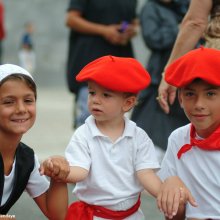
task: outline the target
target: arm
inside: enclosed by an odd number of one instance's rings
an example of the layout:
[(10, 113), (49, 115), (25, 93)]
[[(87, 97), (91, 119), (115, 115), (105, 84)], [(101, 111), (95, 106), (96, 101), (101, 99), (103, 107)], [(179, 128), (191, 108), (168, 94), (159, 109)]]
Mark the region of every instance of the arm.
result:
[(104, 38), (108, 41), (113, 44), (122, 44), (123, 40), (124, 40), (123, 35), (119, 32), (120, 26), (120, 24), (105, 25), (103, 24), (95, 23), (85, 19), (80, 11), (74, 10), (72, 10), (68, 12), (66, 18), (66, 26), (78, 32), (83, 34), (96, 35), (100, 36)]
[(212, 7), (212, 0), (191, 0), (190, 5), (188, 11), (185, 16), (180, 27), (180, 29), (171, 54), (166, 66), (173, 62), (173, 61), (186, 53), (194, 48), (203, 34), (206, 27), (208, 23), (208, 17)]
[(145, 169), (137, 171), (137, 177), (139, 181), (146, 191), (148, 191), (152, 196), (157, 197), (157, 195), (160, 189), (161, 185), (162, 182), (152, 169)]
[(69, 165), (65, 158), (61, 156), (52, 156), (47, 159), (41, 163), (39, 170), (41, 175), (46, 175), (50, 177), (51, 177), (50, 186), (48, 190), (46, 192), (39, 196), (34, 198), (35, 201), (44, 214), (50, 219), (53, 220), (61, 220), (65, 219), (66, 211), (67, 213), (68, 203), (68, 192), (67, 188), (66, 179), (70, 172)]
[(54, 179), (60, 182), (69, 183), (76, 183), (84, 180), (88, 175), (89, 171), (83, 168), (76, 166), (69, 166), (69, 164), (65, 158), (61, 156), (53, 156), (43, 161), (40, 166), (40, 173), (41, 175), (45, 175)]
[(54, 181), (55, 180), (51, 179), (50, 186), (50, 188), (46, 192), (39, 196), (35, 198), (34, 199), (34, 200), (37, 204), (41, 210), (49, 219), (54, 220), (61, 220), (65, 219), (65, 217), (68, 207), (68, 195), (67, 184)]
[[(145, 190), (149, 192), (152, 196), (156, 197), (159, 196), (160, 198), (160, 194), (157, 194), (162, 190), (160, 190), (162, 183), (158, 176), (155, 173), (152, 169), (145, 169), (138, 171), (137, 174), (138, 179)], [(162, 211), (164, 211), (165, 215), (169, 218), (173, 218), (174, 215), (178, 212), (177, 216), (179, 217), (185, 215), (184, 213), (185, 209), (181, 210), (179, 209), (178, 211), (178, 206), (176, 207), (174, 202), (176, 202), (179, 206), (180, 195), (178, 198), (179, 192), (178, 190), (177, 195), (175, 191), (172, 195), (172, 198), (170, 194), (170, 200), (165, 204), (161, 204), (166, 207), (163, 210), (158, 204), (158, 208)], [(165, 209), (170, 202), (171, 209)], [(165, 196), (165, 192), (164, 194), (164, 198), (161, 198), (162, 202), (164, 202)], [(181, 218), (176, 218), (175, 216), (175, 219), (181, 220)]]
[(75, 166), (71, 166), (73, 167), (70, 167), (70, 172), (67, 178), (67, 182), (70, 183), (76, 183), (84, 180), (88, 175), (89, 171), (83, 168)]
[[(208, 22), (208, 17), (212, 7), (212, 0), (191, 0), (189, 9), (183, 20), (176, 40), (171, 54), (169, 59), (165, 67), (165, 68), (171, 63), (178, 58), (194, 48), (199, 40), (202, 36)], [(165, 113), (169, 113), (169, 104), (173, 104), (176, 97), (176, 88), (169, 85), (165, 81), (163, 76), (160, 85), (158, 89), (159, 98), (158, 100), (161, 107)]]
[(166, 217), (166, 219), (170, 219), (171, 218), (174, 220), (185, 220), (185, 205), (188, 201), (192, 206), (196, 207), (197, 205), (191, 193), (182, 181), (178, 176), (171, 176), (166, 179), (163, 183), (158, 194), (157, 199), (158, 208), (165, 213)]

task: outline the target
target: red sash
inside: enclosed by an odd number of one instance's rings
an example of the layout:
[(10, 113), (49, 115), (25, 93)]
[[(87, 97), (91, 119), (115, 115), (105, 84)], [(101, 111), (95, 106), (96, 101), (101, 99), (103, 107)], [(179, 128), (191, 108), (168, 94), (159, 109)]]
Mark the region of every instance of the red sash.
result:
[(105, 208), (101, 206), (91, 205), (86, 203), (82, 201), (79, 201), (72, 203), (68, 209), (68, 211), (65, 220), (93, 220), (93, 216), (95, 216), (108, 219), (121, 220), (131, 215), (136, 212), (139, 208), (141, 203), (140, 196), (139, 196), (138, 200), (135, 205), (128, 209), (129, 210), (121, 211), (116, 211)]
[(191, 123), (190, 136), (190, 144), (186, 144), (181, 147), (177, 154), (179, 160), (182, 155), (182, 154), (190, 150), (194, 146), (198, 147), (204, 150), (220, 150), (220, 126), (208, 137), (205, 139), (199, 140), (195, 139), (196, 133), (195, 128)]

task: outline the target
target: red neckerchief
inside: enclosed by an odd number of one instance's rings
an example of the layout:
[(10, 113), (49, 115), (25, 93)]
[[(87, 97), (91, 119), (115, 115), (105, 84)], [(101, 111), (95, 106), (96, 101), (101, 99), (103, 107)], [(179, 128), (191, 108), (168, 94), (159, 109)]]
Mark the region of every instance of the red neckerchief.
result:
[(135, 205), (128, 209), (129, 210), (121, 211), (116, 211), (105, 208), (101, 206), (91, 205), (81, 201), (79, 201), (72, 203), (68, 209), (68, 211), (65, 220), (93, 220), (93, 216), (95, 216), (108, 219), (121, 220), (131, 215), (136, 212), (139, 208), (141, 203), (140, 199), (140, 195), (139, 198)]
[(186, 144), (181, 147), (177, 154), (179, 160), (182, 155), (182, 154), (190, 150), (194, 146), (198, 147), (203, 150), (210, 150), (208, 151), (215, 150), (220, 150), (220, 126), (208, 137), (205, 139), (200, 140), (196, 139), (195, 140), (196, 133), (195, 128), (191, 123), (190, 134), (190, 144)]

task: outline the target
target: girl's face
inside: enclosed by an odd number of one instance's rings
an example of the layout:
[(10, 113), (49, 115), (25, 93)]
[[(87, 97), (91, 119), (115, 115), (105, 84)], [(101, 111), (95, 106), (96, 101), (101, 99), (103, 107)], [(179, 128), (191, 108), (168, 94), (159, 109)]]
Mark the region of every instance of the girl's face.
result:
[(204, 81), (200, 80), (201, 81), (194, 82), (187, 86), (181, 89), (179, 95), (179, 99), (180, 103), (189, 119), (195, 127), (198, 135), (205, 138), (209, 136), (220, 124), (220, 87), (214, 86), (209, 84)]
[(125, 112), (129, 111), (131, 107), (135, 104), (136, 99), (134, 96), (128, 97), (127, 98), (123, 92), (118, 92), (109, 90), (101, 86), (96, 83), (91, 81), (92, 82), (88, 82), (88, 88), (89, 92), (88, 101), (88, 107), (91, 114), (95, 117), (97, 121), (108, 122), (112, 122), (116, 120), (118, 120), (117, 121), (122, 119)]
[(35, 121), (36, 117), (36, 101), (34, 92), (31, 89), (25, 82), (20, 80), (11, 79), (4, 82), (0, 87), (0, 132), (4, 134), (11, 135), (22, 135), (30, 129), (33, 125)]

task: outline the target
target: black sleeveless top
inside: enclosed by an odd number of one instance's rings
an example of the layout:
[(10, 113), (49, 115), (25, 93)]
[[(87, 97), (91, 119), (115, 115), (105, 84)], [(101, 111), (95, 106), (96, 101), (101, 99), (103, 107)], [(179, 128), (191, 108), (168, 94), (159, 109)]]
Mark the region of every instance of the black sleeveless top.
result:
[[(16, 156), (15, 172), (13, 182), (13, 188), (11, 193), (8, 199), (4, 205), (0, 206), (0, 214), (6, 214), (9, 210), (19, 198), (25, 189), (29, 179), (31, 173), (34, 167), (35, 162), (34, 157), (34, 152), (31, 148), (24, 144), (20, 142), (16, 150), (15, 158)], [(0, 155), (0, 205), (2, 199), (4, 184), (4, 165), (3, 160), (1, 154)]]

